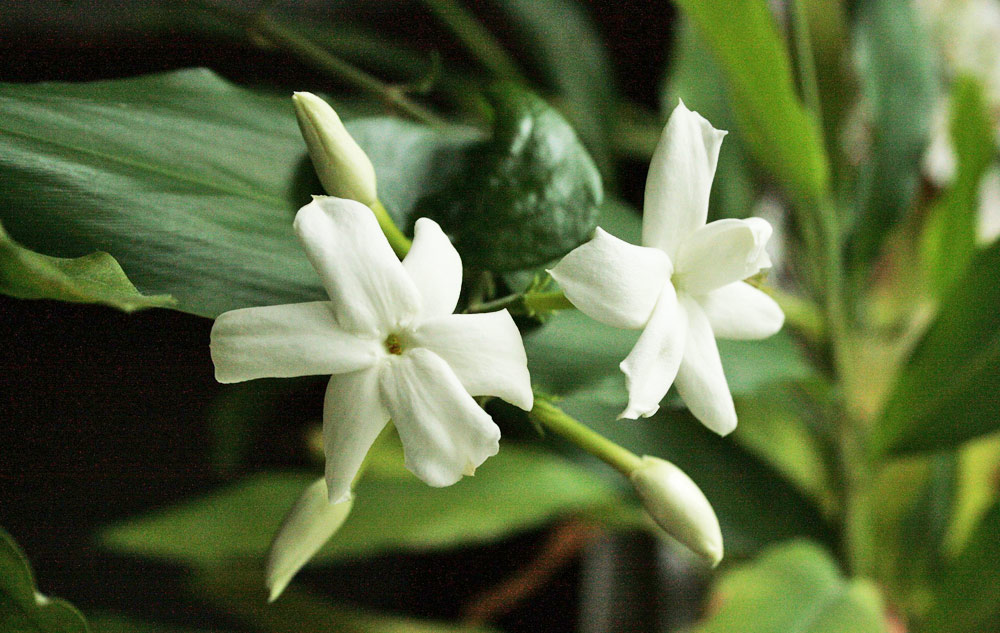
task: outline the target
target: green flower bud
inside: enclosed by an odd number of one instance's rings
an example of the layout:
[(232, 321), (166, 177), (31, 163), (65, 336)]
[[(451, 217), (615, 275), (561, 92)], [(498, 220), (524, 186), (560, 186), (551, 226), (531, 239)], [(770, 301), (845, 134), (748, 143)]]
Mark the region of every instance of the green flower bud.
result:
[(643, 456), (639, 466), (630, 474), (630, 480), (645, 509), (658, 525), (673, 537), (693, 551), (709, 560), (714, 568), (723, 558), (723, 541), (718, 520), (711, 505), (700, 489), (685, 473), (672, 463), (655, 457)]
[(293, 98), (298, 122), (316, 172), (325, 190), (332, 196), (355, 200), (369, 206), (377, 202), (377, 191), (375, 171), (368, 157), (351, 136), (334, 110), (324, 101), (315, 95), (307, 92), (295, 92)]

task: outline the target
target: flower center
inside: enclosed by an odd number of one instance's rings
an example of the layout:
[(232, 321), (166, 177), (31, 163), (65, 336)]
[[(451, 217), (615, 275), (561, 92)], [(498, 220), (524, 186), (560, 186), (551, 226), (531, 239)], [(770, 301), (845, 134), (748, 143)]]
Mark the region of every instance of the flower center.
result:
[(386, 349), (390, 354), (397, 355), (401, 355), (404, 349), (400, 337), (396, 334), (389, 334), (384, 343)]

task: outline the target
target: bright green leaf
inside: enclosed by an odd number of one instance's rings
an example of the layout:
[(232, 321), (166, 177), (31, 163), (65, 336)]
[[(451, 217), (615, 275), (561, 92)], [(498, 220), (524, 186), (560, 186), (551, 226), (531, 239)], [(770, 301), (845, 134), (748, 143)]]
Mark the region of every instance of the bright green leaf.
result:
[(996, 395), (1000, 389), (1000, 299), (1000, 288), (996, 275), (1000, 267), (1000, 242), (996, 242), (975, 256), (964, 277), (951, 287), (951, 292), (942, 299), (939, 314), (916, 346), (897, 379), (894, 389), (874, 433), (873, 448), (876, 452), (900, 452), (920, 450), (941, 450), (956, 446), (967, 440), (1000, 428), (1000, 418), (996, 411)]
[(953, 516), (945, 542), (945, 549), (947, 554), (956, 554), (964, 547), (984, 513), (1000, 498), (1000, 487), (995, 476), (1000, 470), (1000, 434), (995, 433), (969, 442), (960, 449), (957, 486)]
[(454, 179), (447, 190), (422, 202), (421, 211), (438, 220), (451, 236), (467, 267), (485, 270), (508, 271), (532, 268), (562, 256), (591, 236), (604, 195), (601, 178), (590, 157), (567, 122), (541, 98), (513, 84), (497, 85), (488, 95), (495, 110), (494, 138), (473, 148), (467, 158), (467, 171)]
[(697, 29), (718, 63), (729, 91), (730, 103), (743, 139), (756, 158), (794, 199), (814, 203), (827, 193), (829, 182), (828, 165), (819, 129), (797, 98), (787, 50), (765, 0), (747, 0), (736, 2), (725, 0), (676, 0), (678, 4)]
[[(473, 476), (445, 489), (430, 488), (413, 477), (383, 477), (374, 472), (360, 483), (352, 513), (337, 535), (314, 557), (317, 562), (365, 557), (399, 550), (420, 551), (493, 541), (522, 530), (538, 527), (559, 517), (618, 505), (616, 492), (589, 472), (556, 456), (505, 445), (498, 455), (488, 460)], [(201, 499), (148, 515), (107, 530), (103, 540), (115, 550), (203, 566), (234, 558), (262, 558), (279, 523), (306, 486), (315, 481), (315, 474), (263, 474)]]
[(37, 591), (29, 563), (23, 552), (6, 532), (0, 529), (0, 631), (7, 633), (86, 633), (89, 629), (82, 615), (71, 605), (63, 600), (47, 597)]
[(174, 302), (172, 298), (166, 295), (147, 296), (140, 293), (129, 280), (119, 264), (112, 256), (104, 252), (96, 252), (77, 258), (61, 258), (42, 255), (25, 248), (9, 237), (0, 223), (0, 293), (24, 299), (54, 299), (73, 302), (105, 304), (127, 312), (145, 308), (171, 306)]
[(722, 605), (695, 629), (693, 633), (882, 633), (887, 630), (881, 599), (874, 585), (861, 579), (846, 580), (840, 573), (832, 557), (821, 548), (813, 544), (799, 541), (773, 547), (755, 560), (725, 575), (715, 588), (710, 603)]

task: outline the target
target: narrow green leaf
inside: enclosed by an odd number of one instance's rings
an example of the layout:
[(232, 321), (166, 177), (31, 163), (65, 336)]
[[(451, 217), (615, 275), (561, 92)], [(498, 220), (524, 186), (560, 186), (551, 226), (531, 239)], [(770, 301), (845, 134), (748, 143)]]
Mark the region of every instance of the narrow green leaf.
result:
[(943, 293), (965, 270), (975, 251), (978, 213), (978, 193), (981, 180), (996, 154), (992, 118), (981, 84), (975, 79), (966, 77), (956, 80), (951, 97), (950, 134), (956, 157), (957, 167), (954, 181), (930, 211), (924, 228), (922, 250), (925, 273), (935, 294)]
[(954, 447), (969, 439), (1000, 428), (1000, 417), (996, 415), (995, 396), (1000, 389), (1000, 288), (995, 276), (1000, 267), (1000, 242), (996, 242), (975, 256), (963, 277), (942, 300), (939, 313), (903, 367), (873, 436), (873, 451), (882, 453), (945, 449)]
[[(493, 541), (519, 531), (538, 527), (559, 517), (620, 506), (617, 493), (604, 482), (583, 469), (555, 456), (508, 445), (476, 471), (476, 475), (444, 489), (430, 488), (412, 476), (397, 477), (373, 470), (359, 485), (352, 513), (335, 537), (313, 559), (318, 562), (360, 558), (401, 550), (420, 551)], [(212, 495), (115, 526), (104, 533), (104, 541), (114, 550), (202, 566), (237, 558), (262, 558), (280, 521), (307, 485), (315, 481), (315, 474), (261, 474)]]
[(773, 547), (755, 560), (725, 575), (715, 588), (710, 602), (722, 605), (695, 629), (693, 633), (829, 633), (882, 633), (887, 631), (881, 599), (874, 585), (862, 579), (848, 580), (842, 577), (832, 557), (815, 544), (799, 541)]
[(852, 264), (859, 272), (878, 254), (884, 238), (912, 206), (919, 178), (921, 160), (929, 139), (930, 118), (937, 98), (938, 80), (930, 41), (921, 24), (915, 6), (907, 0), (881, 0), (859, 4), (856, 35), (861, 51), (860, 75), (862, 92), (870, 105), (872, 122), (870, 158), (862, 167), (857, 205), (859, 210), (848, 244)]
[(467, 170), (452, 182), (447, 190), (421, 202), (421, 211), (438, 220), (451, 235), (465, 265), (471, 268), (504, 272), (535, 267), (562, 256), (591, 236), (604, 195), (601, 178), (590, 157), (567, 122), (544, 101), (532, 93), (510, 83), (496, 85), (488, 94), (495, 111), (494, 138), (472, 149), (467, 158)]
[(0, 223), (0, 293), (24, 299), (54, 299), (71, 302), (104, 304), (129, 312), (145, 308), (171, 306), (176, 302), (168, 295), (145, 296), (137, 290), (115, 259), (106, 252), (96, 252), (77, 258), (61, 258), (42, 255), (25, 248), (9, 237)]
[(765, 0), (747, 0), (739, 2), (724, 0), (677, 0), (678, 5), (695, 25), (716, 59), (728, 87), (731, 106), (742, 136), (755, 157), (792, 197), (799, 201), (814, 202), (826, 195), (829, 185), (828, 164), (819, 129), (797, 97), (787, 50)]
[(10, 535), (0, 528), (0, 631), (7, 633), (85, 633), (89, 631), (86, 621), (77, 609), (63, 600), (47, 597), (37, 591), (29, 562)]

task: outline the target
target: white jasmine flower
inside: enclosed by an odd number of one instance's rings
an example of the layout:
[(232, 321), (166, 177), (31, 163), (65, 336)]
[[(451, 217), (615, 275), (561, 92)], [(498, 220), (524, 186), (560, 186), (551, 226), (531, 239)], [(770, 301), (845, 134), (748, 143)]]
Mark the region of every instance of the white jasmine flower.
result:
[(642, 246), (631, 245), (597, 228), (594, 238), (568, 254), (551, 272), (573, 304), (594, 319), (616, 327), (644, 330), (633, 349), (620, 366), (626, 377), (629, 401), (620, 418), (648, 417), (655, 413), (672, 382), (693, 414), (709, 428), (725, 436), (737, 423), (732, 398), (725, 379), (715, 338), (752, 339), (768, 337), (779, 330), (785, 316), (772, 298), (742, 281), (771, 265), (764, 248), (772, 227), (763, 219), (724, 219), (707, 224), (708, 198), (724, 133), (680, 103), (671, 115), (652, 159), (645, 191)]
[(240, 309), (220, 315), (212, 330), (211, 350), (218, 381), (228, 383), (258, 378), (332, 374), (322, 412), (328, 498), (333, 504), (351, 497), (351, 484), (369, 448), (391, 417), (404, 447), (406, 468), (431, 486), (450, 486), (498, 451), (500, 431), (489, 415), (473, 400), (473, 395), (497, 396), (527, 411), (533, 400), (523, 343), (513, 320), (506, 311), (474, 315), (452, 314), (459, 297), (462, 274), (461, 258), (437, 224), (423, 217), (416, 222), (413, 246), (402, 263), (396, 258), (370, 210), (357, 201), (321, 196), (298, 212), (293, 226), (332, 301)]

